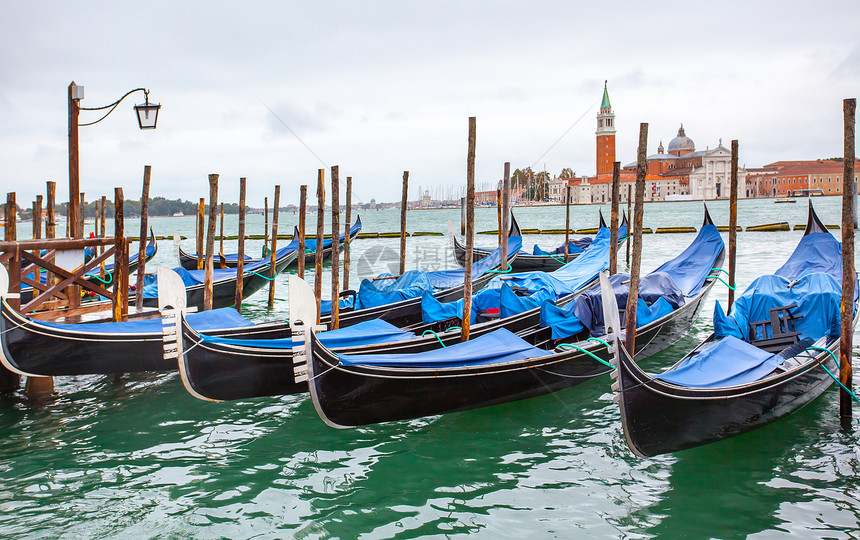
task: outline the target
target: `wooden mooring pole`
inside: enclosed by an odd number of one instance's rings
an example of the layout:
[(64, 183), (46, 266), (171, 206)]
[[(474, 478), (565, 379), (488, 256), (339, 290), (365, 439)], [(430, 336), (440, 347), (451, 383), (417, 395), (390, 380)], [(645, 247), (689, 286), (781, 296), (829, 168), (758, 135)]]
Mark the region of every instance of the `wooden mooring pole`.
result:
[(508, 244), (510, 212), (510, 162), (505, 162), (504, 167), (504, 171), (502, 187), (502, 196), (501, 200), (502, 208), (501, 237), (500, 243), (501, 249), (501, 263), (500, 270), (504, 271), (508, 269), (507, 256), (508, 258)]
[(324, 169), (318, 169), (317, 196), (318, 203), (317, 220), (317, 230), (315, 252), (315, 285), (314, 289), (317, 302), (317, 319), (316, 324), (320, 324), (322, 285), (322, 272), (324, 249), (323, 251), (324, 237), (324, 214), (325, 198)]
[(299, 224), (298, 226), (299, 234), (298, 259), (298, 277), (304, 279), (306, 241), (305, 243), (306, 227), (307, 199), (307, 185), (300, 185), (300, 192)]
[(197, 270), (202, 270), (204, 267), (204, 248), (203, 244), (204, 232), (204, 217), (205, 199), (200, 197), (198, 205), (197, 214), (196, 243)]
[(405, 170), (403, 174), (402, 187), (401, 209), (400, 232), (400, 250), (399, 273), (401, 276), (405, 272), (406, 250), (406, 218), (408, 191), (408, 182), (409, 172)]
[(466, 209), (466, 250), (464, 268), (464, 296), (461, 339), (465, 342), (469, 340), (472, 295), (472, 272), (474, 228), (474, 204), (475, 196), (474, 189), (476, 142), (476, 117), (469, 117), (469, 124), (467, 166)]
[(136, 289), (136, 294), (135, 305), (139, 308), (143, 307), (143, 292), (145, 272), (146, 250), (148, 231), (148, 203), (150, 187), (151, 169), (151, 165), (145, 165), (144, 172), (141, 202), (140, 232)]
[(246, 186), (246, 177), (240, 177), (239, 212), (238, 235), (237, 265), (236, 270), (237, 277), (234, 308), (241, 313), (241, 308), (243, 296), (243, 283), (245, 242)]
[(42, 235), (42, 209), (43, 199), (42, 195), (37, 195), (36, 199), (33, 204), (33, 239), (41, 239)]
[[(856, 98), (844, 99), (843, 107), (844, 119), (843, 197), (842, 214), (842, 250), (843, 256), (840, 343), (839, 381), (847, 388), (852, 388), (853, 304), (855, 280), (854, 249), (855, 210), (854, 205), (857, 186), (854, 180), (855, 172), (855, 126)], [(843, 388), (840, 392), (840, 418), (843, 429), (851, 429), (852, 412), (851, 397)]]
[(497, 204), (497, 230), (498, 242), (501, 247), (502, 241), (502, 191), (501, 186), (496, 190), (497, 198), (496, 200)]
[(128, 276), (128, 245), (125, 240), (124, 223), (124, 197), (122, 188), (116, 187), (115, 192), (115, 219), (114, 234), (115, 244), (114, 267), (114, 296), (112, 305), (114, 321), (118, 322), (127, 320), (128, 308), (129, 281)]
[(466, 211), (466, 197), (461, 197), (460, 201), (461, 203), (461, 235), (466, 235), (466, 218), (467, 220)]
[(728, 280), (729, 284), (728, 297), (728, 307), (727, 312), (730, 312), (734, 300), (736, 283), (736, 251), (738, 199), (738, 140), (731, 140), (731, 151), (730, 202), (730, 212), (728, 240), (728, 254), (729, 258), (728, 263)]
[(332, 269), (331, 274), (331, 322), (330, 329), (335, 329), (339, 328), (339, 291), (340, 287), (339, 280), (339, 232), (340, 228), (339, 217), (340, 206), (339, 199), (339, 166), (333, 166), (331, 169), (331, 230), (332, 242), (331, 265)]
[(644, 199), (645, 181), (647, 170), (646, 154), (648, 123), (640, 123), (639, 143), (637, 155), (637, 166), (635, 210), (635, 216), (633, 220), (633, 257), (630, 271), (629, 290), (626, 308), (626, 334), (625, 345), (632, 358), (635, 355), (636, 312), (638, 297), (638, 291), (642, 243), (642, 232), (644, 208)]
[(345, 216), (345, 228), (344, 251), (343, 274), (343, 289), (348, 291), (349, 285), (350, 260), (351, 256), (350, 250), (351, 212), (352, 182), (352, 177), (347, 177), (346, 191)]
[(272, 238), (270, 258), (270, 264), (271, 278), (269, 282), (268, 308), (272, 309), (274, 302), (277, 271), (275, 263), (276, 259), (279, 213), (280, 185), (276, 185), (275, 188), (273, 204), (272, 231)]
[[(98, 217), (100, 224), (100, 232), (99, 236), (102, 238), (106, 237), (106, 196), (102, 196), (100, 200), (99, 217)], [(106, 270), (104, 261), (100, 265), (100, 278), (105, 280), (105, 274)], [(105, 247), (100, 245), (99, 250), (100, 255), (104, 253)]]
[(213, 291), (214, 269), (213, 265), (215, 228), (217, 216), (218, 198), (218, 174), (208, 174), (210, 190), (209, 203), (209, 214), (206, 239), (205, 256), (204, 289), (204, 310), (211, 310), (213, 307)]
[(626, 263), (629, 269), (630, 263), (630, 250), (631, 246), (632, 226), (633, 216), (631, 211), (632, 195), (632, 185), (628, 184), (627, 193), (627, 214), (630, 228), (628, 230), (628, 239), (626, 243)]
[[(16, 197), (15, 193), (8, 193), (4, 213), (5, 224), (4, 229), (4, 237), (5, 241), (16, 241), (16, 216), (15, 201)], [(0, 393), (9, 393), (17, 391), (20, 385), (20, 376), (8, 370), (4, 367), (0, 366)], [(11, 279), (17, 279), (17, 276), (13, 277), (16, 270), (20, 275), (20, 268), (15, 268), (10, 262), (9, 267), (9, 274)], [(11, 260), (15, 260), (14, 256)]]
[(565, 230), (564, 253), (564, 259), (565, 263), (569, 262), (569, 248), (570, 226), (570, 206), (571, 186), (567, 185), (565, 187), (565, 205), (566, 209)]
[(46, 206), (46, 221), (45, 228), (46, 238), (56, 238), (55, 210), (56, 182), (48, 181), (47, 183)]
[(219, 237), (219, 254), (221, 262), (221, 268), (225, 268), (226, 266), (224, 258), (224, 204), (222, 201), (220, 204)]
[(620, 181), (620, 162), (614, 162), (613, 167), (613, 174), (611, 196), (610, 242), (609, 263), (609, 272), (612, 276), (617, 273), (617, 264), (619, 229)]
[(264, 258), (268, 255), (267, 250), (268, 250), (269, 236), (268, 197), (264, 197), (264, 239), (262, 253), (261, 258)]

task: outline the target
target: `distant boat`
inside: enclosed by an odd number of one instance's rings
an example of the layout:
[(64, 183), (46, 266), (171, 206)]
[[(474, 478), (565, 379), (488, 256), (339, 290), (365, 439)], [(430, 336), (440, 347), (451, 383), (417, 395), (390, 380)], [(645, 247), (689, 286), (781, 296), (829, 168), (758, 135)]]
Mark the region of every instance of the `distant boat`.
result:
[(786, 197), (784, 198), (779, 198), (775, 199), (774, 203), (796, 203), (796, 199), (792, 197)]
[(180, 211), (176, 212), (177, 213), (172, 214), (172, 217), (183, 217), (184, 215), (184, 213)]

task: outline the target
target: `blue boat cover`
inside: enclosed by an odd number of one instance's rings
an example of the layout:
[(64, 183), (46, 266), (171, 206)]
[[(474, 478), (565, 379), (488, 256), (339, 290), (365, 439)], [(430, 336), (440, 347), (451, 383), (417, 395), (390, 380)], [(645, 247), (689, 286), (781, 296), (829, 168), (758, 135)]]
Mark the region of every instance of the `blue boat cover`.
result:
[[(637, 304), (637, 328), (643, 326), (668, 314), (685, 303), (685, 297), (696, 296), (723, 250), (724, 244), (715, 226), (706, 224), (699, 231), (693, 242), (679, 255), (644, 277), (640, 279)], [(577, 334), (587, 328), (593, 337), (604, 335), (605, 330), (600, 288), (594, 287), (571, 303), (561, 307), (545, 303), (541, 309), (540, 325), (544, 327), (551, 327), (553, 339), (559, 339)], [(626, 309), (629, 284), (622, 283), (629, 280), (629, 275), (617, 274), (610, 277), (619, 309)]]
[[(794, 304), (798, 306), (791, 309), (791, 314), (800, 318), (795, 319), (796, 330), (801, 332), (800, 339), (809, 338), (816, 340), (823, 336), (839, 336), (840, 325), (841, 284), (836, 282), (832, 275), (824, 273), (810, 273), (799, 278), (789, 287), (793, 281), (781, 276), (771, 275), (758, 277), (734, 303), (731, 315), (726, 316), (719, 303), (715, 305), (714, 322), (715, 337), (733, 336), (751, 342), (749, 323), (770, 320), (770, 309)], [(760, 334), (754, 339), (761, 339), (765, 337)]]
[[(88, 332), (103, 334), (127, 333), (144, 334), (148, 333), (162, 335), (163, 319), (158, 317), (153, 319), (137, 320), (118, 322), (68, 324), (38, 321), (39, 324), (50, 327), (73, 331)], [(186, 319), (191, 327), (198, 331), (255, 326), (251, 321), (241, 315), (233, 308), (221, 308), (212, 310), (186, 314)]]
[(414, 368), (443, 368), (473, 366), (519, 361), (550, 355), (550, 351), (538, 349), (509, 331), (502, 328), (474, 339), (444, 348), (410, 354), (380, 354), (350, 355), (338, 354), (339, 361), (345, 366), (368, 366)]
[(714, 266), (724, 248), (724, 243), (716, 227), (711, 224), (703, 226), (699, 231), (697, 236), (687, 249), (675, 258), (665, 263), (655, 270), (655, 272), (665, 272), (670, 275), (685, 296), (692, 297), (698, 294), (711, 270)]
[[(536, 271), (496, 276), (480, 291), (473, 296), (472, 316), (484, 310), (498, 309), (500, 318), (512, 316), (539, 307), (546, 301), (553, 302), (562, 296), (575, 293), (584, 286), (596, 279), (600, 271), (608, 266), (609, 241), (610, 230), (602, 227), (592, 242), (580, 256), (551, 273)], [(447, 305), (425, 296), (422, 300), (422, 317), (425, 324), (446, 319), (455, 316), (462, 318), (462, 300)]]
[[(592, 241), (592, 237), (586, 237), (576, 240), (570, 240), (568, 243), (568, 254), (574, 254), (581, 253)], [(558, 255), (564, 255), (564, 245), (563, 245), (551, 251), (545, 251), (536, 244), (533, 246), (533, 255), (543, 256)]]
[[(327, 314), (331, 313), (331, 309), (332, 303), (330, 300), (322, 300), (320, 304), (320, 310), (321, 314)], [(339, 301), (340, 309), (352, 307), (354, 301), (353, 297), (348, 297), (346, 298), (340, 298)]]
[(828, 231), (819, 233), (813, 233), (803, 236), (797, 247), (784, 265), (777, 270), (774, 274), (793, 280), (805, 274), (816, 272), (827, 273), (834, 277), (838, 283), (842, 283), (842, 245)]
[(771, 372), (784, 361), (783, 357), (767, 352), (733, 336), (729, 336), (719, 340), (712, 346), (684, 360), (676, 368), (654, 377), (663, 381), (680, 386), (696, 388), (720, 388), (741, 385), (759, 380)]
[[(421, 297), (425, 291), (436, 292), (454, 287), (463, 285), (465, 273), (463, 268), (450, 270), (427, 272), (416, 270), (407, 271), (396, 279), (374, 281), (367, 279), (361, 281), (357, 296), (356, 309), (366, 309), (385, 305), (407, 299)], [(485, 257), (473, 263), (472, 268), (472, 280), (476, 279), (488, 271), (499, 266), (501, 262), (501, 248), (498, 248)], [(511, 257), (521, 249), (522, 237), (518, 236), (509, 238), (508, 245), (508, 253)], [(385, 277), (391, 274), (383, 274), (378, 277)]]
[[(400, 329), (383, 320), (375, 319), (344, 328), (318, 333), (317, 336), (325, 347), (329, 348), (354, 347), (383, 343), (391, 343), (415, 338), (414, 334)], [(273, 349), (289, 349), (294, 346), (294, 342), (291, 338), (269, 339), (242, 339), (215, 337), (208, 335), (201, 335), (202, 343), (221, 344)]]
[[(595, 286), (570, 303), (562, 307), (546, 304), (541, 307), (540, 326), (551, 328), (553, 340), (575, 335), (587, 327), (593, 337), (605, 335), (605, 327), (600, 286)], [(684, 295), (675, 284), (671, 276), (663, 272), (653, 272), (640, 279), (637, 303), (637, 328), (650, 323), (670, 313), (685, 303)], [(620, 310), (626, 309), (629, 285), (629, 274), (616, 274), (609, 277), (616, 296), (616, 303)], [(622, 325), (626, 320), (622, 317)]]

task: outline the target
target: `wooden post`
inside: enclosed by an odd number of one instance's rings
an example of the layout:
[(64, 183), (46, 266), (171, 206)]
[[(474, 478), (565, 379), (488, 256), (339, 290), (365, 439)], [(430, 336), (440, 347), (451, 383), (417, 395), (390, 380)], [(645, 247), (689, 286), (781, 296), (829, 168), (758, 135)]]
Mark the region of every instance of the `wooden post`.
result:
[(245, 217), (246, 185), (246, 178), (241, 176), (240, 181), (239, 208), (238, 239), (237, 262), (237, 279), (235, 297), (235, 309), (240, 312), (243, 298), (243, 286), (244, 260), (245, 236)]
[(213, 307), (213, 291), (214, 269), (213, 265), (214, 249), (214, 241), (216, 220), (218, 186), (219, 174), (209, 174), (208, 178), (210, 187), (209, 208), (209, 215), (206, 239), (205, 256), (204, 289), (204, 310), (211, 310)]
[(127, 320), (128, 308), (128, 281), (127, 267), (121, 263), (128, 260), (128, 254), (126, 249), (128, 245), (125, 240), (124, 223), (123, 189), (118, 187), (115, 191), (115, 225), (114, 229), (115, 245), (114, 268), (114, 296), (112, 304), (113, 316), (116, 322)]
[(620, 177), (620, 162), (614, 162), (613, 167), (613, 175), (611, 197), (610, 243), (609, 268), (610, 275), (617, 273), (617, 259), (619, 231)]
[(318, 202), (317, 221), (316, 249), (315, 254), (315, 296), (317, 300), (317, 319), (316, 324), (320, 323), (320, 317), (322, 286), (322, 276), (324, 233), (324, 215), (325, 197), (324, 174), (324, 169), (318, 169), (317, 197)]
[(332, 248), (331, 263), (332, 267), (331, 276), (331, 322), (330, 329), (339, 329), (339, 237), (340, 224), (339, 219), (339, 167), (334, 165), (331, 169), (331, 205), (332, 211), (331, 215), (332, 221), (331, 229), (332, 233)]
[(143, 292), (145, 271), (147, 238), (148, 234), (148, 203), (150, 187), (151, 169), (151, 165), (145, 165), (141, 201), (140, 232), (136, 289), (136, 294), (135, 305), (139, 308), (143, 307)]
[(629, 291), (626, 309), (626, 337), (625, 344), (631, 356), (635, 356), (636, 308), (637, 308), (639, 276), (641, 259), (645, 180), (647, 169), (646, 155), (648, 123), (640, 123), (640, 129), (637, 165), (635, 216), (633, 220), (633, 258), (630, 272)]
[(224, 204), (222, 201), (220, 204), (220, 220), (219, 227), (220, 225), (219, 244), (219, 252), (220, 256), (224, 257)]
[(401, 276), (405, 272), (406, 246), (406, 227), (407, 197), (409, 172), (404, 170), (402, 185), (401, 211), (400, 230), (400, 251), (399, 272)]
[(276, 271), (275, 263), (276, 259), (279, 212), (279, 207), (280, 185), (276, 185), (275, 188), (273, 204), (272, 233), (270, 260), (270, 273), (268, 304), (269, 308), (273, 307), (275, 295)]
[(737, 198), (738, 182), (738, 140), (731, 140), (731, 150), (732, 154), (731, 158), (730, 197), (730, 218), (728, 238), (728, 273), (729, 288), (728, 293), (728, 307), (727, 312), (730, 312), (734, 299), (735, 293), (734, 289), (736, 285), (736, 248), (737, 206), (738, 202)]
[(79, 191), (79, 162), (78, 135), (79, 101), (73, 97), (74, 80), (68, 86), (68, 119), (69, 163), (69, 205), (67, 213), (67, 224), (69, 228), (69, 237), (78, 238), (83, 238), (82, 225), (78, 227), (77, 221), (78, 217)]
[(571, 186), (567, 185), (565, 187), (566, 212), (565, 229), (564, 252), (564, 260), (566, 264), (569, 260), (569, 246), (570, 224), (570, 204)]
[(198, 205), (197, 214), (196, 246), (197, 266), (197, 270), (202, 270), (204, 267), (204, 249), (203, 244), (204, 233), (203, 235), (204, 227), (204, 217), (205, 199), (200, 197)]
[(5, 241), (17, 241), (17, 217), (16, 194), (15, 192), (9, 192), (7, 195), (7, 199), (5, 207)]
[(630, 263), (630, 252), (632, 232), (632, 224), (633, 216), (631, 211), (632, 195), (632, 185), (628, 184), (627, 195), (627, 214), (630, 228), (628, 230), (628, 239), (626, 243), (626, 263), (629, 269)]
[(350, 250), (351, 210), (352, 184), (352, 177), (347, 177), (346, 194), (346, 203), (345, 207), (346, 211), (345, 220), (344, 258), (343, 269), (343, 289), (348, 291), (349, 285), (350, 257)]
[[(100, 237), (103, 238), (106, 236), (106, 196), (102, 196), (100, 200), (99, 218), (100, 224)], [(105, 278), (105, 264), (103, 261), (100, 265), (100, 278), (103, 279)], [(105, 247), (100, 245), (99, 250), (100, 255), (104, 253)]]
[(48, 181), (47, 183), (46, 206), (46, 224), (45, 226), (46, 238), (55, 238), (56, 234), (55, 211), (56, 182)]
[(79, 208), (80, 213), (79, 218), (79, 229), (81, 233), (81, 238), (85, 237), (84, 236), (85, 214), (85, 193), (81, 191), (80, 196), (80, 204)]
[(43, 200), (42, 195), (37, 195), (36, 200), (33, 204), (33, 239), (41, 239), (42, 235), (42, 202)]
[(267, 256), (267, 252), (269, 239), (268, 201), (268, 197), (264, 197), (264, 236), (263, 251), (261, 257), (264, 258)]
[(469, 117), (468, 151), (467, 158), (466, 216), (466, 250), (464, 266), (464, 296), (461, 339), (465, 342), (469, 340), (472, 295), (472, 274), (474, 227), (474, 206), (475, 198), (474, 187), (476, 140), (476, 117)]
[(462, 196), (460, 200), (461, 204), (461, 235), (466, 235), (466, 198)]
[(500, 186), (497, 190), (497, 230), (498, 242), (501, 247), (502, 240), (502, 198), (501, 194), (502, 190)]
[(305, 244), (306, 224), (307, 202), (307, 185), (300, 185), (300, 192), (299, 227), (298, 266), (298, 277), (304, 279), (306, 242)]
[[(854, 218), (855, 212), (854, 201), (857, 188), (854, 181), (855, 169), (855, 124), (856, 98), (844, 99), (843, 109), (844, 115), (843, 199), (842, 212), (842, 250), (843, 256), (841, 317), (839, 379), (846, 388), (852, 388), (852, 349), (853, 327), (853, 304), (855, 280), (854, 251)], [(850, 395), (844, 390), (840, 390), (840, 418), (843, 429), (851, 429), (852, 408)]]
[(502, 208), (501, 239), (500, 243), (501, 249), (501, 263), (500, 270), (504, 271), (509, 268), (507, 261), (508, 254), (507, 249), (509, 230), (510, 206), (510, 162), (505, 162), (504, 167), (504, 172), (502, 188)]

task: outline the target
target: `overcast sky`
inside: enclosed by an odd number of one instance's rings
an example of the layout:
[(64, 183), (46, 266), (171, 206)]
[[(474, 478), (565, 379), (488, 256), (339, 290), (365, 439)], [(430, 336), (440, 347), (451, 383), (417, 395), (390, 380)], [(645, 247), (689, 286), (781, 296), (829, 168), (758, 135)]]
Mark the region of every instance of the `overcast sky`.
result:
[[(207, 174), (219, 172), (221, 200), (237, 201), (239, 176), (249, 178), (249, 205), (257, 206), (280, 183), (283, 204), (298, 202), (299, 184), (309, 184), (314, 194), (317, 169), (340, 165), (342, 185), (352, 175), (357, 200), (399, 201), (403, 170), (410, 170), (410, 198), (416, 198), (418, 186), (465, 184), (468, 116), (477, 116), (477, 182), (500, 179), (505, 161), (557, 173), (566, 166), (581, 174), (595, 173), (595, 117), (606, 79), (617, 120), (617, 159), (625, 164), (635, 160), (639, 122), (649, 122), (648, 154), (674, 137), (681, 122), (699, 150), (739, 138), (742, 164), (756, 167), (773, 161), (842, 155), (842, 99), (860, 95), (860, 1), (839, 2), (462, 2), (6, 2), (0, 22), (0, 183), (26, 207), (51, 179), (57, 182), (60, 202), (68, 197), (67, 86), (72, 80), (85, 87), (84, 107), (106, 106), (134, 87), (151, 88), (150, 100), (163, 104), (156, 131), (139, 131), (131, 106), (144, 100), (141, 92), (130, 97), (103, 123), (80, 129), (81, 189), (90, 201), (123, 186), (127, 198), (139, 198), (143, 165), (153, 165), (151, 194), (192, 200), (208, 194)], [(98, 119), (89, 112), (80, 122)]]

